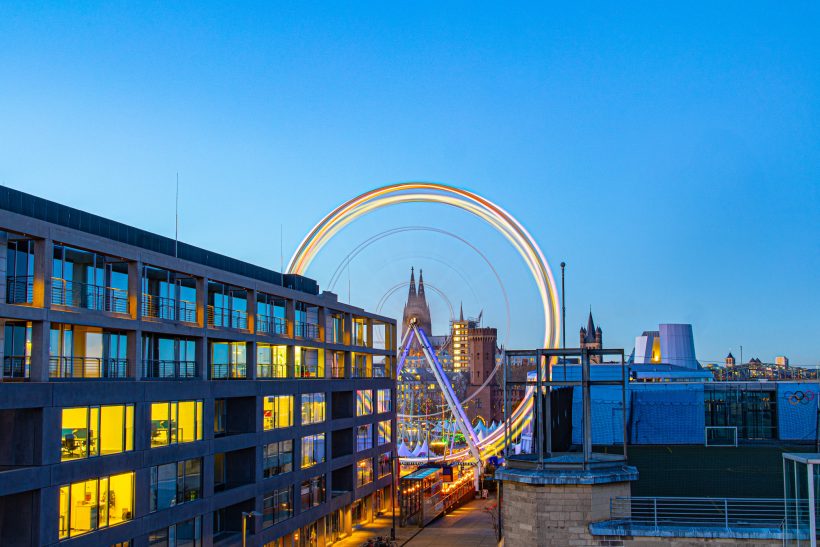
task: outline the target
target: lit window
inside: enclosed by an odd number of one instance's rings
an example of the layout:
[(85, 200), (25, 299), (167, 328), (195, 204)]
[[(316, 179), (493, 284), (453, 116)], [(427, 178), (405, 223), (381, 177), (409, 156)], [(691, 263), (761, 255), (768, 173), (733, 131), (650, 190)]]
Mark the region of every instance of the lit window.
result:
[(391, 442), (391, 431), (392, 433), (391, 421), (387, 420), (378, 422), (377, 439), (378, 445), (386, 444)]
[(275, 524), (285, 520), (293, 516), (293, 485), (285, 488), (279, 489), (265, 495), (263, 499), (263, 527), (267, 528)]
[(293, 451), (293, 440), (285, 440), (268, 444), (263, 447), (263, 476), (267, 478), (292, 471)]
[(325, 433), (302, 437), (301, 446), (302, 457), (301, 466), (303, 469), (321, 463), (325, 462)]
[(61, 432), (61, 460), (64, 461), (101, 455), (113, 454), (133, 450), (133, 425), (134, 405), (113, 405), (110, 406), (68, 408), (62, 409)]
[(154, 547), (202, 547), (201, 517), (197, 517), (151, 532), (148, 537), (148, 545)]
[(378, 475), (380, 478), (385, 476), (391, 474), (392, 470), (392, 463), (391, 459), (392, 451), (387, 453), (383, 453), (378, 456)]
[(267, 430), (290, 427), (293, 425), (293, 397), (290, 395), (280, 395), (278, 396), (267, 396), (263, 398), (263, 428)]
[(150, 511), (152, 512), (170, 507), (201, 498), (202, 484), (202, 459), (191, 459), (183, 461), (151, 467), (150, 472), (151, 479), (150, 492)]
[(301, 507), (302, 511), (321, 505), (325, 500), (325, 476), (322, 475), (305, 480), (301, 484)]
[(324, 378), (324, 352), (314, 348), (300, 347), (294, 347), (294, 373), (296, 378)]
[(151, 440), (151, 447), (164, 446), (171, 444), (192, 442), (203, 439), (203, 401), (173, 401), (152, 403), (151, 408)]
[(87, 480), (62, 486), (59, 492), (58, 538), (62, 539), (73, 537), (99, 529), (129, 521), (133, 518), (134, 496), (134, 472), (120, 474)]
[(356, 394), (357, 416), (362, 416), (372, 414), (373, 410), (372, 399), (372, 390), (357, 390)]
[(391, 397), (391, 392), (390, 388), (386, 388), (377, 390), (377, 412), (380, 413), (389, 412), (392, 410)]
[(360, 451), (372, 448), (373, 444), (372, 424), (365, 424), (357, 427), (357, 435), (356, 439), (357, 445), (357, 451)]
[(361, 487), (372, 482), (373, 480), (373, 467), (371, 458), (367, 458), (358, 461), (356, 467), (356, 486)]
[(324, 422), (325, 418), (325, 393), (310, 393), (301, 395), (301, 403), (302, 425), (305, 425)]

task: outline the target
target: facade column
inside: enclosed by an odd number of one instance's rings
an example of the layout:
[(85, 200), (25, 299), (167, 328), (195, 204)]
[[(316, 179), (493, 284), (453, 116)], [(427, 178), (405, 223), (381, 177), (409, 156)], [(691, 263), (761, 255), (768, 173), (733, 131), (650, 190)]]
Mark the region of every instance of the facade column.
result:
[(0, 302), (5, 303), (7, 302), (7, 284), (8, 266), (7, 261), (8, 251), (7, 253), (8, 245), (8, 233), (0, 230)]
[(286, 329), (287, 337), (291, 339), (295, 337), (295, 301), (291, 299), (287, 299), (286, 302), (285, 316), (286, 322)]
[(374, 347), (373, 334), (374, 331), (373, 326), (373, 318), (366, 318), (366, 345), (369, 349)]
[(317, 313), (318, 329), (319, 337), (318, 341), (323, 343), (327, 341), (326, 333), (327, 315), (327, 311), (325, 307), (319, 307)]
[(46, 382), (49, 378), (49, 348), (50, 326), (50, 321), (37, 321), (32, 323), (32, 338), (30, 362), (30, 380), (33, 382)]
[(43, 240), (35, 240), (34, 249), (34, 269), (33, 292), (33, 307), (49, 308), (51, 306), (52, 286), (52, 279), (54, 248), (53, 241), (49, 239)]
[(257, 380), (257, 342), (252, 340), (246, 343), (246, 379), (251, 380)]
[(353, 322), (351, 313), (344, 313), (343, 326), (343, 344), (349, 346), (353, 345)]
[(141, 328), (136, 330), (127, 332), (127, 377), (139, 380), (143, 377), (142, 334)]
[(208, 278), (196, 278), (196, 316), (197, 324), (201, 327), (207, 329), (208, 325)]
[(142, 316), (142, 302), (143, 298), (142, 283), (143, 266), (140, 260), (128, 262), (128, 291), (129, 313), (132, 319), (140, 320)]
[(254, 289), (247, 289), (246, 292), (247, 325), (247, 330), (251, 333), (257, 333), (256, 319), (257, 311), (257, 291)]

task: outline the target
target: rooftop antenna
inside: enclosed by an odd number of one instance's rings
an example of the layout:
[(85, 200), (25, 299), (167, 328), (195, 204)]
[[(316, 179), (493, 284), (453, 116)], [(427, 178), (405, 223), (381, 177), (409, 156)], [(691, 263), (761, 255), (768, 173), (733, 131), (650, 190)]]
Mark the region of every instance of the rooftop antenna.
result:
[(176, 186), (175, 209), (175, 258), (178, 258), (178, 235), (179, 217), (178, 213), (179, 197), (179, 176), (177, 171), (176, 176)]

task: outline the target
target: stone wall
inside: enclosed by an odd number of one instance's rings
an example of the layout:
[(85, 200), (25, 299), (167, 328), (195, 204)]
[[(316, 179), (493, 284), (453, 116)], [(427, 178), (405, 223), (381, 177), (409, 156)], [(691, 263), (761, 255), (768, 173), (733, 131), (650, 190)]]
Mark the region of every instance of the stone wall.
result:
[(610, 498), (630, 495), (630, 482), (624, 482), (590, 485), (534, 485), (511, 481), (504, 481), (502, 513), (505, 547), (609, 545), (589, 532), (588, 523), (608, 519)]

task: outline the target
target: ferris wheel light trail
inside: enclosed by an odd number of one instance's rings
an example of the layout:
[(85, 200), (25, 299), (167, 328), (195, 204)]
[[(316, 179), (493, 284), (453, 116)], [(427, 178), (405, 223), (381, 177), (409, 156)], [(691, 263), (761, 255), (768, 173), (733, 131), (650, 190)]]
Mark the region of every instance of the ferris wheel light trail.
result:
[[(557, 290), (550, 268), (540, 248), (525, 228), (513, 217), (498, 205), (470, 191), (438, 183), (420, 182), (409, 182), (384, 186), (362, 194), (343, 203), (322, 219), (305, 237), (288, 263), (287, 273), (304, 274), (321, 249), (341, 230), (356, 219), (381, 208), (399, 204), (414, 203), (432, 203), (452, 206), (468, 212), (487, 222), (508, 240), (521, 256), (533, 277), (541, 300), (544, 319), (544, 332), (543, 347), (549, 348), (558, 347), (560, 336)], [(508, 418), (508, 438), (515, 438), (530, 419), (534, 388), (528, 387), (522, 402)], [(478, 447), (482, 458), (497, 452), (505, 442), (503, 428), (499, 427), (479, 442)], [(447, 460), (470, 458), (470, 448), (448, 455)], [(420, 463), (415, 458), (408, 458), (407, 463)], [(444, 459), (440, 457), (423, 460)]]

